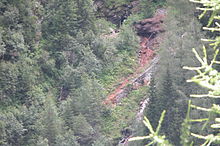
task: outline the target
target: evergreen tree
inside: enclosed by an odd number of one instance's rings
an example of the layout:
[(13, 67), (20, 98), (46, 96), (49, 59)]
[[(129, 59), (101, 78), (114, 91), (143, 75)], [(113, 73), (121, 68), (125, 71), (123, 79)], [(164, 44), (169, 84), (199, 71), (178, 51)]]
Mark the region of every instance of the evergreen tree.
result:
[[(75, 35), (77, 31), (78, 26), (77, 15), (77, 6), (76, 1), (72, 0), (64, 0), (66, 1), (60, 0), (54, 0), (56, 1), (51, 1), (44, 7), (47, 7), (47, 11), (46, 12), (48, 16), (48, 17), (45, 18), (43, 25), (43, 34), (44, 38), (46, 38), (52, 41), (57, 41), (67, 34), (71, 35)], [(54, 46), (59, 45), (59, 43), (55, 44), (57, 45), (53, 44)], [(61, 49), (63, 48), (58, 48)]]
[(23, 134), (25, 133), (26, 129), (24, 129), (23, 124), (23, 123), (18, 120), (18, 118), (19, 114), (20, 114), (18, 110), (14, 108), (14, 109), (9, 110), (6, 112), (1, 112), (0, 117), (1, 129), (1, 135), (0, 139), (1, 145), (20, 145), (21, 143), (22, 137), (23, 139)]
[(77, 21), (79, 22), (79, 26), (81, 30), (85, 32), (85, 31), (89, 31), (90, 30), (94, 31), (96, 30), (95, 25), (95, 21), (94, 10), (93, 1), (91, 0), (76, 0), (77, 6)]
[[(160, 116), (159, 112), (163, 111), (162, 110), (161, 104), (161, 100), (160, 100), (156, 86), (155, 79), (153, 78), (151, 78), (151, 81), (149, 87), (149, 105), (147, 109), (145, 111), (145, 115), (147, 115), (147, 116), (151, 121), (153, 127), (156, 128), (158, 119), (160, 118)], [(147, 128), (146, 131), (147, 133)]]
[(80, 113), (81, 114), (86, 117), (87, 121), (94, 127), (98, 126), (101, 120), (101, 115), (103, 108), (101, 104), (102, 99), (104, 99), (104, 94), (102, 91), (103, 89), (97, 81), (91, 79), (86, 75), (84, 75), (82, 79), (82, 86), (78, 89), (77, 90), (72, 92), (72, 104), (78, 114)]
[(49, 146), (50, 145), (56, 145), (57, 143), (58, 137), (61, 136), (63, 131), (62, 131), (64, 127), (63, 126), (62, 119), (59, 117), (57, 109), (52, 98), (50, 97), (48, 97), (45, 105), (45, 109), (41, 115), (41, 119), (38, 122), (39, 125), (37, 126), (40, 128), (41, 134), (43, 137), (47, 138)]
[(80, 114), (80, 115), (73, 117), (73, 122), (71, 126), (75, 132), (75, 136), (77, 137), (77, 141), (82, 145), (92, 145), (92, 144), (95, 139), (95, 131), (90, 124), (89, 124), (84, 116)]

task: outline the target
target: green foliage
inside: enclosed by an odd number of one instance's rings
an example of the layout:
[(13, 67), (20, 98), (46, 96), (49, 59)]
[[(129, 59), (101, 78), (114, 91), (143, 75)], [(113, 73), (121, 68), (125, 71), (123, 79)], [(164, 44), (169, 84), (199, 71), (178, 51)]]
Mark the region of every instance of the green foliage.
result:
[(191, 106), (190, 108), (191, 101), (189, 101), (188, 108), (185, 120), (184, 121), (182, 124), (181, 133), (181, 144), (184, 146), (189, 146), (189, 145), (191, 146), (193, 144), (190, 133), (191, 128), (190, 121), (190, 114)]
[[(198, 142), (195, 138), (199, 139), (204, 141), (200, 145), (206, 146), (213, 145), (217, 144), (218, 146), (220, 140), (219, 135), (219, 117), (218, 119), (220, 109), (218, 104), (211, 104), (211, 107), (204, 107), (200, 104), (191, 104), (191, 100), (188, 106), (188, 110), (186, 118), (182, 125), (182, 129), (181, 142), (182, 145), (191, 145), (198, 144)], [(201, 67), (183, 67), (186, 69), (191, 71), (195, 71), (197, 74), (192, 77), (188, 82), (193, 82), (209, 90), (207, 94), (194, 94), (190, 96), (197, 98), (197, 101), (203, 98), (210, 98), (212, 99), (219, 98), (219, 76), (219, 72), (212, 66), (215, 64), (219, 65), (219, 61), (216, 60), (219, 51), (218, 46), (219, 41), (217, 40), (201, 39), (207, 41), (211, 41), (215, 42), (210, 44), (214, 49), (214, 57), (210, 60), (207, 53), (206, 49), (203, 45), (203, 51), (204, 57), (200, 57), (199, 53), (193, 48), (193, 52), (195, 55), (197, 60), (201, 63)], [(192, 2), (199, 3), (203, 6), (199, 8), (196, 8), (200, 10), (204, 10), (200, 18), (204, 16), (207, 11), (211, 11), (211, 14), (208, 26), (203, 28), (206, 30), (215, 31), (219, 31), (219, 26), (218, 22), (215, 22), (215, 26), (212, 28), (208, 28), (219, 16), (219, 2), (214, 0), (206, 1), (200, 0), (196, 1), (192, 0)], [(203, 134), (196, 134), (192, 131), (195, 124), (193, 123), (198, 123), (203, 124), (202, 130)], [(208, 117), (203, 118), (201, 114), (199, 116), (196, 120), (193, 115), (192, 109), (196, 110), (198, 114), (202, 112), (207, 113)], [(146, 124), (152, 134), (153, 131), (150, 124)], [(138, 139), (148, 138), (150, 137), (141, 137)], [(208, 132), (205, 131), (207, 126)], [(165, 141), (163, 144), (165, 145)]]
[(143, 17), (147, 18), (152, 17), (156, 10), (155, 6), (152, 6), (152, 1), (146, 0), (141, 0), (141, 8), (143, 12)]
[[(219, 72), (213, 68), (213, 64), (219, 64), (219, 61), (216, 61), (216, 55), (217, 57), (219, 51), (218, 46), (219, 41), (217, 39), (213, 41), (216, 43), (209, 44), (214, 48), (215, 52), (213, 58), (209, 63), (207, 56), (206, 49), (207, 48), (203, 47), (203, 52), (204, 56), (202, 59), (199, 55), (195, 49), (193, 49), (193, 51), (196, 57), (201, 64), (201, 67), (185, 67), (185, 69), (191, 70), (195, 70), (198, 74), (191, 78), (193, 79), (187, 80), (190, 82), (194, 82), (198, 84), (203, 87), (207, 88), (209, 90), (207, 94), (205, 95), (200, 95), (202, 94), (196, 95), (192, 95), (192, 97), (197, 97), (201, 98), (203, 97), (218, 98), (220, 94), (219, 93), (219, 85), (218, 83), (220, 78)], [(198, 8), (198, 9), (203, 11), (204, 12), (200, 15), (200, 19), (201, 18), (205, 15), (207, 11), (211, 11), (211, 15), (207, 27), (204, 27), (205, 30), (216, 31), (218, 31), (219, 26), (218, 22), (215, 22), (215, 26), (211, 28), (208, 27), (215, 21), (218, 20), (219, 10), (219, 3), (216, 1), (204, 1), (200, 0), (202, 1), (193, 1), (191, 2), (201, 3), (203, 6), (203, 8)], [(191, 135), (197, 138), (205, 140), (206, 141), (202, 144), (205, 145), (211, 145), (211, 143), (214, 143), (219, 142), (219, 137), (214, 135), (217, 135), (215, 134), (210, 134), (206, 136), (204, 136), (197, 134), (191, 133)], [(219, 112), (219, 106), (214, 104), (212, 104), (211, 108), (204, 108), (200, 106), (195, 105), (191, 105), (189, 106), (198, 110), (210, 113), (214, 113), (218, 115), (215, 116), (218, 116)], [(218, 119), (216, 118), (209, 117), (205, 119), (201, 119), (191, 120), (192, 121), (196, 121), (201, 122), (206, 121), (205, 125), (206, 127), (207, 123), (211, 123), (212, 125), (209, 127), (214, 129), (217, 128), (218, 130)], [(204, 39), (202, 40), (206, 41), (209, 39)], [(214, 124), (213, 125), (213, 120), (215, 120)], [(218, 131), (217, 133), (218, 136)]]
[(23, 124), (18, 118), (18, 117), (20, 114), (19, 110), (18, 110), (15, 108), (11, 108), (6, 111), (1, 111), (0, 117), (1, 125), (1, 140), (0, 138), (1, 144), (10, 145), (15, 145), (19, 143), (21, 143), (21, 141), (23, 137), (23, 135), (27, 129), (24, 128)]
[(4, 102), (5, 103), (12, 104), (21, 103), (25, 103), (25, 104), (29, 105), (36, 99), (32, 99), (29, 94), (31, 94), (31, 91), (38, 85), (39, 71), (37, 67), (32, 67), (37, 64), (33, 61), (26, 58), (22, 56), (22, 59), (15, 64), (14, 63), (6, 62), (1, 62), (0, 65), (1, 67), (0, 72), (1, 76), (0, 78), (1, 94), (2, 106)]
[(38, 33), (39, 33), (38, 29), (40, 24), (39, 24), (37, 20), (41, 18), (41, 14), (37, 12), (37, 9), (41, 7), (40, 3), (36, 0), (32, 1), (23, 0), (18, 2), (10, 2), (2, 1), (0, 4), (0, 8), (1, 8), (0, 12), (1, 16), (0, 17), (1, 21), (0, 26), (1, 26), (1, 30), (2, 40), (5, 45), (3, 45), (5, 51), (4, 55), (1, 55), (1, 59), (10, 61), (13, 60), (17, 60), (21, 54), (27, 53), (27, 51), (34, 51), (35, 47), (35, 43), (37, 42), (38, 38)]
[[(146, 94), (146, 88), (132, 92), (128, 99), (123, 99), (123, 105), (116, 108), (111, 111), (103, 106), (102, 102), (107, 95), (107, 91), (119, 78), (132, 73), (135, 66), (137, 57), (136, 52), (138, 47), (139, 41), (134, 31), (131, 27), (134, 22), (141, 18), (137, 15), (131, 15), (122, 27), (119, 34), (116, 38), (109, 39), (102, 36), (109, 35), (109, 27), (116, 28), (113, 24), (95, 17), (94, 13), (93, 2), (90, 0), (32, 0), (2, 0), (0, 3), (0, 111), (0, 145), (44, 146), (89, 145), (113, 145), (112, 139), (117, 140), (121, 135), (121, 130), (129, 126), (133, 120), (141, 98)], [(128, 4), (130, 0), (120, 0), (116, 1), (105, 1), (105, 5), (112, 8)]]
[[(158, 120), (160, 116), (161, 111), (162, 113), (161, 103), (160, 99), (159, 99), (156, 86), (155, 81), (154, 77), (153, 79), (152, 77), (149, 87), (149, 93), (148, 91), (149, 97), (149, 103), (148, 110), (145, 111), (145, 113), (150, 120), (152, 124), (153, 129), (154, 128), (156, 127), (156, 123)], [(144, 133), (146, 132), (145, 130)]]
[(109, 32), (109, 28), (116, 29), (116, 26), (110, 22), (104, 19), (105, 18), (101, 18), (96, 20), (96, 26), (100, 29), (97, 29), (97, 33), (100, 34), (108, 34)]
[(121, 133), (122, 129), (124, 129), (128, 127), (131, 127), (133, 123), (133, 121), (136, 117), (136, 114), (135, 114), (139, 108), (139, 104), (141, 101), (145, 96), (148, 90), (146, 89), (149, 87), (142, 87), (138, 90), (135, 90), (130, 93), (127, 98), (123, 98), (119, 105), (113, 108), (107, 109), (106, 114), (107, 115), (104, 115), (103, 129), (107, 136), (117, 140), (117, 139), (121, 137)]
[(134, 1), (132, 0), (104, 0), (105, 5), (108, 7), (112, 8), (113, 7), (117, 7), (128, 3), (129, 2)]
[(158, 8), (165, 6), (166, 2), (166, 0), (141, 0), (140, 5), (141, 11), (144, 18), (148, 18), (152, 17)]
[[(211, 67), (215, 62), (216, 57), (218, 52), (218, 48), (217, 50), (212, 61), (211, 62), (210, 66), (207, 61), (207, 56), (205, 47), (203, 47), (204, 56), (202, 60), (195, 50), (193, 50), (195, 54), (195, 55), (202, 65), (201, 67), (184, 67), (185, 69), (192, 70), (196, 70), (198, 74), (199, 75), (194, 76), (191, 80), (187, 80), (190, 82), (194, 82), (198, 84), (203, 87), (208, 88), (209, 90), (208, 94), (204, 95), (191, 95), (191, 97), (197, 97), (201, 98), (206, 97), (214, 98), (218, 98), (220, 94), (219, 93), (219, 88), (214, 88), (219, 85), (215, 83), (219, 82), (217, 81), (219, 80), (218, 75), (218, 71), (217, 71)], [(211, 143), (215, 143), (220, 141), (219, 137), (214, 135), (215, 134), (210, 134), (206, 136), (198, 135), (200, 134), (191, 133), (191, 135), (195, 137), (200, 139), (204, 139), (206, 141), (202, 144), (205, 145), (210, 145)], [(217, 116), (219, 113), (219, 106), (215, 104), (213, 104), (211, 108), (205, 108), (195, 105), (190, 105), (188, 106), (204, 112), (208, 112), (210, 116), (210, 114), (214, 114)], [(190, 121), (195, 122), (202, 122), (206, 121), (207, 122), (203, 125), (206, 126), (207, 126), (208, 123), (211, 123), (210, 128), (216, 129), (215, 128), (219, 129), (218, 128), (218, 119), (214, 117), (215, 121), (215, 124), (212, 124), (213, 118), (209, 116), (208, 118), (192, 119), (190, 119)], [(211, 73), (213, 72), (216, 72), (216, 74)], [(210, 81), (211, 79), (211, 83)]]
[(219, 81), (220, 77), (220, 73), (218, 73), (218, 71), (213, 68), (213, 64), (216, 63), (216, 57), (218, 54), (219, 50), (217, 48), (216, 50), (213, 59), (210, 64), (208, 64), (207, 55), (205, 47), (203, 47), (204, 55), (203, 59), (199, 56), (195, 49), (193, 49), (193, 51), (195, 54), (195, 55), (200, 62), (201, 63), (201, 67), (184, 67), (184, 69), (193, 70), (191, 71), (195, 71), (199, 74), (191, 79), (186, 81), (190, 82), (194, 82), (205, 88), (209, 89), (209, 93), (205, 95), (191, 95), (191, 97), (209, 97), (216, 98), (220, 97), (220, 96), (217, 96), (220, 94), (219, 90), (220, 86)]
[(42, 116), (39, 122), (39, 124), (43, 124), (38, 126), (41, 130), (43, 137), (47, 138), (49, 146), (50, 145), (55, 145), (57, 140), (58, 135), (60, 135), (62, 130), (62, 123), (60, 118), (59, 118), (57, 110), (55, 106), (51, 97), (48, 97), (46, 102), (45, 105), (45, 109), (42, 114), (41, 116)]
[(161, 126), (162, 123), (165, 115), (166, 111), (163, 111), (160, 117), (160, 119), (158, 123), (158, 125), (155, 131), (151, 125), (150, 121), (145, 116), (143, 122), (145, 126), (149, 129), (150, 133), (148, 136), (136, 137), (130, 138), (129, 141), (140, 140), (149, 139), (152, 141), (146, 145), (152, 145), (157, 144), (159, 146), (171, 146), (167, 140), (165, 140), (165, 136), (160, 136), (159, 133)]
[[(168, 111), (167, 112), (164, 119), (165, 119), (162, 125), (161, 132), (165, 134), (168, 139), (175, 145), (179, 145), (180, 126), (183, 118), (180, 110), (184, 107), (177, 102), (179, 97), (175, 90), (173, 86), (173, 82), (170, 74), (169, 69), (167, 69), (161, 81), (162, 83), (161, 87), (159, 88), (154, 87), (156, 86), (153, 78), (152, 82), (153, 81), (150, 85), (149, 94), (149, 105), (145, 112), (147, 116), (150, 120), (152, 124), (153, 127), (156, 128), (156, 124), (160, 117), (160, 113), (164, 110)], [(144, 133), (146, 135), (149, 131), (146, 129)]]
[(104, 146), (102, 145), (107, 146), (112, 146), (113, 144), (107, 137), (101, 136), (91, 145), (94, 146)]
[(44, 22), (43, 27), (43, 35), (46, 37), (50, 37), (52, 40), (56, 35), (58, 36), (62, 34), (66, 34), (68, 33), (72, 35), (77, 33), (76, 28), (78, 26), (77, 17), (77, 5), (75, 1), (69, 0), (64, 2), (59, 0), (56, 1), (53, 1), (51, 2), (47, 5), (48, 9), (49, 10), (45, 12), (47, 12), (49, 16), (48, 15), (47, 21)]
[(134, 53), (139, 46), (138, 47), (139, 43), (139, 40), (134, 31), (135, 30), (133, 30), (129, 27), (125, 25), (126, 26), (122, 27), (122, 28), (121, 32), (122, 31), (119, 35), (118, 42), (116, 45), (116, 48), (119, 50), (127, 50), (133, 53)]
[(64, 146), (68, 145), (73, 146), (80, 146), (80, 145), (77, 141), (77, 139), (75, 135), (74, 137), (74, 132), (70, 130), (65, 130), (65, 133), (61, 136), (59, 136), (57, 142), (56, 146)]
[(72, 127), (75, 132), (75, 136), (77, 137), (77, 141), (82, 145), (91, 145), (92, 140), (94, 140), (93, 137), (93, 136), (95, 133), (94, 129), (91, 126), (88, 122), (87, 122), (85, 117), (81, 115), (77, 116), (76, 115), (73, 119), (73, 123)]
[(136, 59), (137, 58), (136, 53), (139, 46), (139, 40), (135, 33), (133, 29), (131, 28), (130, 23), (123, 25), (122, 28), (121, 32), (117, 35), (115, 39), (107, 39), (109, 38), (103, 39), (99, 39), (99, 41), (104, 41), (102, 42), (96, 42), (96, 46), (97, 44), (100, 49), (101, 46), (103, 50), (95, 50), (95, 52), (99, 51), (103, 51), (103, 53), (99, 55), (102, 58), (103, 62), (102, 62), (104, 67), (102, 71), (99, 75), (99, 79), (103, 85), (107, 88), (108, 88), (112, 87), (115, 82), (117, 82), (118, 79), (128, 75), (133, 72), (133, 69), (135, 69)]
[(122, 54), (118, 54), (117, 59), (121, 59), (117, 61), (119, 62), (115, 62), (114, 66), (110, 65), (104, 69), (103, 68), (102, 74), (101, 74), (99, 79), (102, 84), (108, 89), (111, 90), (112, 86), (119, 81), (117, 80), (126, 76), (127, 76), (133, 72), (135, 68), (135, 62), (136, 64), (135, 57), (131, 57), (129, 54), (129, 52), (124, 51), (120, 53)]
[[(104, 93), (103, 88), (97, 81), (90, 79), (86, 76), (83, 76), (82, 82), (82, 86), (78, 89), (74, 91), (71, 93), (73, 105), (76, 109), (76, 112), (79, 113), (83, 114), (93, 126), (98, 125), (100, 121), (101, 115), (100, 115), (103, 109), (101, 102), (104, 98)], [(97, 118), (94, 118), (95, 117)]]

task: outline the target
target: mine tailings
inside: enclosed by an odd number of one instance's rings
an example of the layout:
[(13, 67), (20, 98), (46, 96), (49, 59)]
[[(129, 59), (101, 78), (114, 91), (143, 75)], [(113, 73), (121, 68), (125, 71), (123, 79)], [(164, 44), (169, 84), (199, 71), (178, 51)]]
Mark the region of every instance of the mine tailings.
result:
[[(149, 85), (150, 80), (152, 75), (156, 68), (156, 67), (157, 62), (158, 64), (159, 58), (155, 52), (155, 50), (160, 47), (159, 46), (160, 39), (159, 35), (165, 31), (162, 26), (165, 16), (166, 13), (164, 9), (158, 9), (153, 18), (144, 19), (144, 20), (135, 23), (134, 26), (137, 32), (137, 34), (140, 38), (140, 48), (138, 53), (139, 59), (139, 64), (134, 73), (125, 78), (113, 92), (109, 94), (105, 101), (102, 102), (107, 105), (115, 106), (119, 103), (120, 103), (121, 99), (125, 97), (133, 90), (137, 90), (140, 86)], [(140, 106), (140, 111), (144, 112), (142, 106), (146, 108), (146, 103), (144, 100), (145, 105)], [(140, 112), (138, 115), (140, 116)]]

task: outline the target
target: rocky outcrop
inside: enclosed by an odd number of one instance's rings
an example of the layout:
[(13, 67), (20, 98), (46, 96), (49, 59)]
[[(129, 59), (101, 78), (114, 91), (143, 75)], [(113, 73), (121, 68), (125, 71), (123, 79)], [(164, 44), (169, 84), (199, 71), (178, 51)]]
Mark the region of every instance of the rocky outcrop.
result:
[(139, 87), (144, 85), (149, 84), (149, 82), (151, 78), (153, 73), (155, 72), (156, 68), (156, 64), (158, 63), (159, 59), (159, 58), (157, 55), (151, 62), (150, 66), (148, 67), (147, 68), (144, 72), (137, 77), (130, 81), (128, 85), (123, 88), (122, 88), (121, 92), (116, 95), (115, 94), (115, 99), (114, 103), (120, 103), (121, 99), (127, 96), (132, 90), (136, 90)]
[(162, 24), (164, 20), (165, 16), (165, 10), (161, 10), (163, 9), (159, 10), (158, 11), (154, 17), (152, 18), (145, 19), (138, 22), (135, 23), (137, 24), (134, 24), (135, 27), (139, 36), (148, 37), (148, 38), (150, 37), (154, 38), (158, 33), (161, 33), (165, 31), (163, 27), (161, 27)]
[(131, 2), (130, 3), (116, 6), (110, 7), (105, 6), (104, 2), (99, 0), (96, 0), (94, 6), (95, 4), (96, 9), (98, 13), (98, 15), (97, 17), (105, 18), (106, 19), (114, 24), (117, 24), (115, 25), (120, 26), (127, 17), (133, 13), (135, 13), (136, 12), (138, 8), (139, 0), (134, 0)]

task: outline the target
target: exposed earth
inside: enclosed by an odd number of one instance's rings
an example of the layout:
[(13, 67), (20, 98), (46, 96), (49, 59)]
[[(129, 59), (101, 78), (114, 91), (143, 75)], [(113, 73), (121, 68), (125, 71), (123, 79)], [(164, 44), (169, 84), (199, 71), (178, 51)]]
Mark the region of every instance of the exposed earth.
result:
[(118, 104), (122, 98), (126, 97), (131, 91), (137, 89), (141, 86), (148, 85), (152, 74), (155, 70), (156, 64), (158, 63), (159, 59), (155, 51), (159, 46), (160, 34), (164, 32), (165, 31), (162, 26), (165, 16), (166, 13), (164, 9), (158, 9), (156, 13), (153, 18), (151, 18), (145, 19), (134, 24), (135, 28), (136, 28), (137, 34), (140, 38), (140, 48), (138, 56), (139, 56), (139, 64), (134, 73), (125, 78), (113, 92), (109, 94), (109, 95), (103, 103), (107, 105), (111, 105), (113, 106)]

